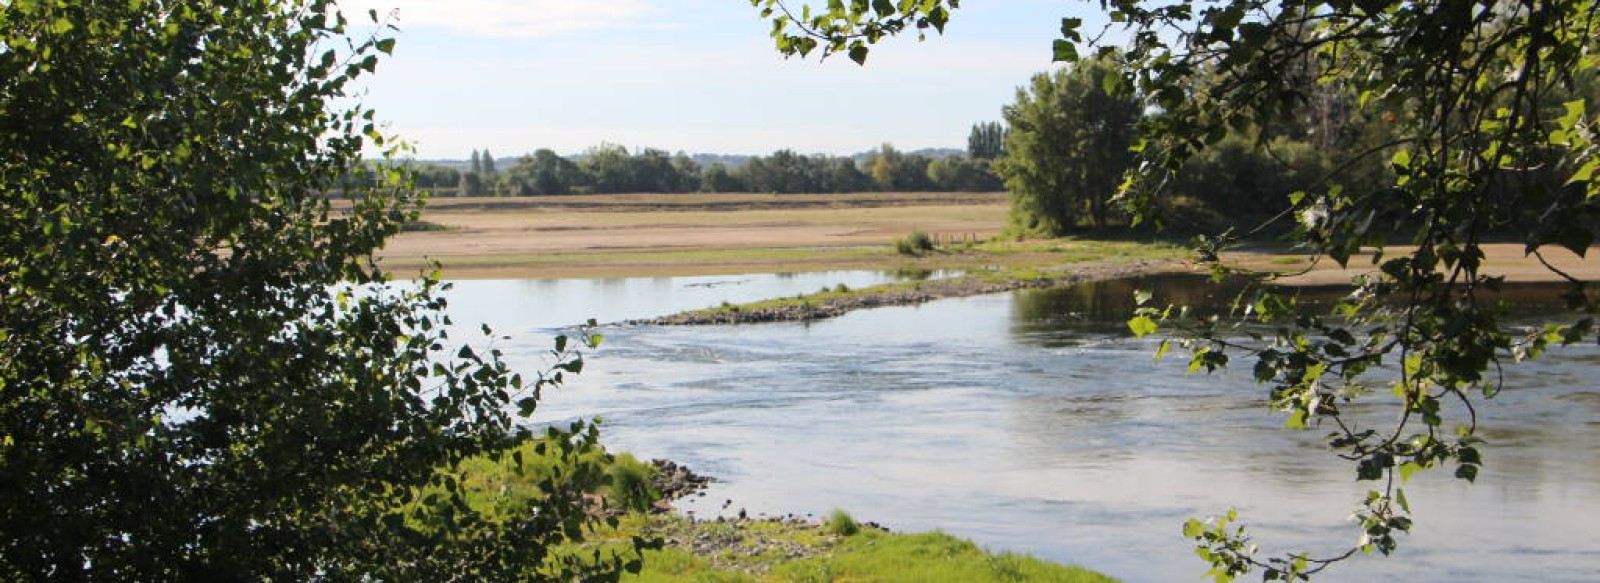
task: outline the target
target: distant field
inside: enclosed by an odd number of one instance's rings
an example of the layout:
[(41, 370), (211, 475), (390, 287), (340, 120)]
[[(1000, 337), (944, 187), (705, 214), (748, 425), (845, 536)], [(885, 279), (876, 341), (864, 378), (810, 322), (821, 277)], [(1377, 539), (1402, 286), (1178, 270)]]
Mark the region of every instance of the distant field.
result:
[(439, 198), (431, 201), (421, 217), (432, 230), (407, 232), (392, 239), (380, 255), (386, 267), (400, 274), (418, 268), (430, 257), (444, 262), (447, 278), (516, 277), (588, 277), (876, 268), (904, 260), (889, 248), (893, 240), (917, 229), (943, 240), (984, 240), (997, 234), (1004, 225), (1007, 208), (1004, 193), (851, 193), (794, 195), (723, 194), (648, 194), (502, 198)]
[[(383, 265), (400, 276), (421, 269), (429, 258), (442, 261), (448, 278), (603, 277), (717, 274), (854, 269), (979, 269), (991, 267), (1047, 266), (1086, 261), (1175, 256), (1167, 251), (1134, 249), (1072, 240), (990, 244), (956, 253), (936, 253), (919, 259), (898, 255), (891, 243), (915, 229), (929, 233), (942, 242), (987, 240), (1002, 231), (1008, 207), (1004, 193), (850, 193), (846, 194), (639, 194), (504, 198), (440, 198), (431, 200), (422, 217), (426, 229), (403, 233), (391, 240), (380, 254)], [(1489, 273), (1506, 275), (1510, 281), (1552, 281), (1559, 278), (1523, 252), (1521, 244), (1502, 243), (1485, 246)], [(1374, 270), (1369, 258), (1357, 257), (1345, 271), (1324, 260), (1308, 273), (1287, 278), (1283, 283), (1306, 285), (1348, 283), (1353, 275)], [(1305, 269), (1304, 254), (1228, 253), (1228, 261), (1257, 269), (1294, 273)], [(1554, 248), (1545, 254), (1551, 263), (1573, 275), (1592, 280), (1600, 278), (1600, 263)], [(1389, 257), (1406, 249), (1394, 247)]]

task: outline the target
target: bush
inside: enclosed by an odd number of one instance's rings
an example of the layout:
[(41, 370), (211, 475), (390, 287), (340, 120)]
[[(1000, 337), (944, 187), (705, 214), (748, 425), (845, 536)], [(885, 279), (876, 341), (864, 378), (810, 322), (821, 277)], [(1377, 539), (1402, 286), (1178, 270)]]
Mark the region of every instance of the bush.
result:
[(840, 536), (852, 536), (860, 532), (860, 525), (846, 512), (841, 509), (835, 509), (829, 516), (824, 525), (824, 532), (830, 534)]
[(935, 247), (932, 239), (927, 233), (920, 230), (914, 230), (905, 237), (896, 240), (894, 244), (897, 252), (904, 255), (920, 256), (924, 252), (932, 251)]
[(651, 484), (657, 469), (649, 464), (640, 461), (631, 454), (623, 453), (615, 456), (607, 472), (609, 484), (608, 498), (620, 506), (629, 510), (638, 511), (648, 511), (661, 497), (661, 493)]

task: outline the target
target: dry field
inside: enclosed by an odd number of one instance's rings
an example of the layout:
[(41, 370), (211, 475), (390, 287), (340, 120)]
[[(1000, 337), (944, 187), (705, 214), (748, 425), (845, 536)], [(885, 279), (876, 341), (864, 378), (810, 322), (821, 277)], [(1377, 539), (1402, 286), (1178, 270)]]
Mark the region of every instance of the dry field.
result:
[(1005, 195), (998, 193), (862, 193), (828, 195), (608, 195), (518, 198), (444, 198), (431, 200), (421, 219), (444, 230), (406, 232), (392, 239), (380, 255), (386, 267), (400, 274), (423, 265), (427, 257), (444, 263), (448, 278), (652, 275), (876, 267), (894, 258), (889, 244), (917, 228), (945, 240), (985, 239), (1002, 229), (1006, 213)]
[[(976, 265), (1043, 266), (1096, 260), (1082, 255), (1105, 254), (1102, 248), (1083, 242), (1039, 242), (1026, 249), (979, 257), (948, 256), (914, 260), (895, 254), (890, 244), (913, 230), (928, 232), (943, 241), (984, 240), (1001, 232), (1008, 207), (1003, 193), (853, 193), (849, 194), (639, 194), (513, 198), (442, 198), (431, 200), (421, 219), (443, 230), (407, 232), (393, 238), (379, 256), (387, 269), (402, 275), (424, 267), (429, 258), (442, 261), (448, 278), (604, 277), (744, 273), (835, 269), (970, 268)], [(1308, 272), (1305, 256), (1245, 251), (1227, 255), (1228, 261), (1248, 268), (1298, 274), (1280, 280), (1295, 285), (1343, 284), (1358, 274), (1377, 271), (1369, 256), (1352, 258), (1349, 269), (1339, 269), (1331, 260), (1320, 261)], [(1489, 273), (1505, 275), (1512, 281), (1556, 281), (1560, 278), (1524, 252), (1521, 244), (1505, 243), (1485, 246)], [(1590, 281), (1600, 279), (1600, 261), (1586, 260), (1562, 249), (1547, 249), (1544, 257), (1561, 270)], [(1395, 246), (1389, 256), (1406, 250)]]

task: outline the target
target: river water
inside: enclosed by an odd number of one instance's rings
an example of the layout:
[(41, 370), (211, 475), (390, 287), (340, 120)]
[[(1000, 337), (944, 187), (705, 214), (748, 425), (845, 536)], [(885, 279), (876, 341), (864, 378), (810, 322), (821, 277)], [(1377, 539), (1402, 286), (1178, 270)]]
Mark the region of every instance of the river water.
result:
[[(1182, 354), (1154, 361), (1155, 339), (1133, 340), (1125, 328), (1133, 288), (1157, 290), (1158, 298), (1195, 305), (1225, 301), (1232, 293), (1191, 278), (1157, 278), (939, 301), (924, 306), (858, 311), (826, 322), (704, 327), (606, 327), (604, 344), (570, 385), (547, 394), (536, 417), (546, 421), (599, 416), (608, 448), (673, 459), (719, 479), (706, 495), (679, 505), (701, 517), (724, 513), (820, 515), (837, 508), (902, 531), (942, 529), (985, 546), (1093, 568), (1129, 581), (1197, 581), (1206, 569), (1179, 532), (1182, 521), (1238, 509), (1263, 550), (1325, 551), (1354, 541), (1359, 533), (1347, 517), (1373, 483), (1355, 483), (1353, 470), (1326, 451), (1319, 431), (1290, 432), (1264, 404), (1266, 390), (1241, 371), (1187, 375)], [(1600, 579), (1600, 349), (1589, 345), (1557, 350), (1543, 360), (1507, 367), (1505, 392), (1479, 409), (1486, 464), (1475, 485), (1450, 478), (1448, 469), (1421, 474), (1405, 486), (1418, 523), (1394, 558), (1358, 557), (1324, 580), (1591, 581)], [(592, 317), (607, 321), (646, 317), (715, 304), (807, 292), (841, 283), (857, 288), (891, 278), (881, 274), (851, 272), (789, 276), (457, 282), (452, 308), (459, 322), (486, 322), (511, 338), (499, 342), (516, 365), (537, 368), (555, 326)]]

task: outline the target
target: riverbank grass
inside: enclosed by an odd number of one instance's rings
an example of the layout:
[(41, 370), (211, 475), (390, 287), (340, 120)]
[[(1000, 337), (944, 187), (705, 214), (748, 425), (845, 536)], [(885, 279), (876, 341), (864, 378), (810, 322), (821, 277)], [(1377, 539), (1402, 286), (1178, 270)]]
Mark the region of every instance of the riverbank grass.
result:
[(897, 264), (896, 269), (903, 273), (918, 273), (931, 276), (939, 271), (960, 271), (961, 275), (890, 283), (858, 289), (824, 289), (813, 293), (688, 311), (647, 321), (652, 324), (681, 325), (751, 323), (778, 321), (808, 321), (832, 318), (856, 309), (919, 304), (932, 300), (1055, 286), (1176, 269), (1178, 260), (1184, 257), (1188, 250), (1167, 242), (1085, 241), (1070, 239), (1019, 241), (993, 241), (975, 245), (961, 244), (952, 248), (936, 247), (918, 262)]
[[(835, 511), (826, 520), (774, 519), (695, 520), (666, 510), (663, 493), (688, 494), (694, 487), (684, 483), (681, 466), (666, 464), (679, 478), (663, 480), (662, 463), (643, 463), (627, 453), (611, 454), (595, 446), (569, 451), (546, 439), (536, 439), (516, 448), (517, 455), (494, 459), (484, 456), (467, 459), (459, 465), (468, 505), (490, 520), (514, 520), (544, 495), (540, 484), (552, 479), (575, 479), (589, 495), (592, 518), (581, 540), (553, 548), (555, 556), (583, 563), (600, 558), (641, 559), (642, 572), (623, 576), (624, 581), (653, 582), (809, 582), (813, 581), (954, 582), (1055, 581), (1079, 583), (1113, 581), (1105, 576), (1077, 567), (1065, 566), (1011, 553), (992, 554), (967, 541), (943, 533), (899, 534), (858, 522), (844, 511)], [(659, 541), (659, 546), (638, 553), (634, 540)]]
[(829, 532), (834, 521), (768, 520), (697, 521), (676, 515), (629, 515), (616, 528), (596, 533), (595, 542), (576, 552), (592, 552), (597, 545), (604, 554), (616, 552), (625, 559), (632, 559), (627, 542), (632, 536), (655, 537), (665, 542), (662, 548), (643, 552), (641, 573), (622, 578), (643, 583), (724, 583), (857, 581), (923, 583), (971, 583), (1031, 581), (1073, 583), (1103, 583), (1117, 580), (1083, 568), (1057, 564), (1018, 554), (988, 552), (969, 541), (940, 532), (902, 534), (862, 525), (852, 536)]

